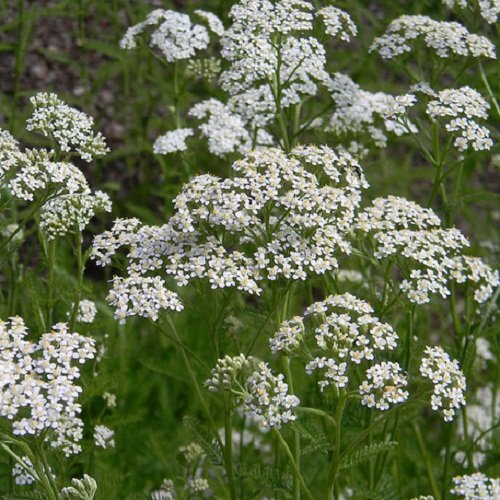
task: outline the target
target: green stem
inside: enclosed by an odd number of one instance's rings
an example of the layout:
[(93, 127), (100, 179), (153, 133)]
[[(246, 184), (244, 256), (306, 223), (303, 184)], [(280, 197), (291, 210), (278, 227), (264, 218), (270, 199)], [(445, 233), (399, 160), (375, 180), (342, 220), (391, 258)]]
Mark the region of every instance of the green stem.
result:
[(321, 417), (325, 419), (336, 427), (336, 420), (330, 415), (326, 412), (322, 410), (314, 408), (300, 406), (295, 408), (295, 411), (298, 412), (309, 413), (307, 414), (315, 415)]
[(340, 449), (341, 443), (341, 422), (347, 398), (346, 396), (345, 389), (339, 389), (339, 398), (337, 406), (335, 419), (336, 423), (334, 449), (328, 479), (327, 492), (328, 500), (333, 500), (337, 477), (341, 459)]
[(500, 106), (494, 92), (493, 92), (489, 83), (488, 79), (481, 62), (480, 61), (479, 66), (481, 77), (484, 83), (489, 95), (498, 116), (499, 118), (500, 116)]
[(56, 244), (55, 240), (49, 240), (47, 244), (47, 258), (48, 280), (47, 308), (47, 328), (50, 328), (53, 323), (54, 295), (54, 287), (55, 264), (56, 248)]
[(37, 471), (40, 477), (44, 478), (43, 482), (45, 491), (49, 495), (49, 499), (58, 500), (58, 489), (56, 485), (53, 477), (46, 457), (43, 448), (43, 444), (39, 444), (35, 439), (35, 447), (36, 453), (41, 461), (42, 465), (42, 475)]
[(174, 323), (170, 315), (166, 315), (167, 324), (168, 323), (179, 348), (182, 357), (197, 394), (205, 412), (209, 426), (221, 450), (225, 450), (221, 440), (207, 403), (200, 388), (197, 377), (191, 365), (190, 359), (187, 355)]
[(70, 331), (73, 331), (75, 325), (79, 307), (83, 285), (84, 262), (82, 249), (83, 241), (81, 232), (77, 228), (76, 239), (76, 245), (77, 269), (77, 295), (71, 312), (70, 323)]
[[(300, 435), (298, 431), (294, 429), (293, 432), (294, 443), (293, 447), (293, 451), (295, 462), (299, 471), (300, 471), (301, 467), (301, 450)], [(289, 386), (289, 390), (290, 394), (294, 394), (294, 389), (292, 375), (290, 367), (290, 358), (286, 355), (283, 359), (284, 372)], [(299, 479), (296, 476), (294, 479), (294, 497), (296, 500), (300, 500), (301, 496), (301, 492)]]
[(314, 500), (314, 498), (310, 492), (300, 471), (298, 468), (291, 450), (287, 443), (281, 434), (279, 430), (275, 429), (275, 434), (283, 447), (288, 457), (294, 473), (295, 477), (297, 477), (300, 483), (305, 494), (310, 500)]
[(413, 428), (417, 441), (421, 454), (425, 464), (428, 477), (435, 500), (441, 500), (441, 494), (437, 485), (434, 475), (432, 465), (430, 462), (428, 453), (419, 428), (417, 423), (413, 422)]
[(237, 499), (234, 478), (233, 462), (232, 431), (232, 415), (231, 400), (227, 401), (225, 397), (224, 405), (225, 407), (224, 417), (225, 453), (225, 459), (226, 471), (229, 485), (230, 497), (233, 500)]

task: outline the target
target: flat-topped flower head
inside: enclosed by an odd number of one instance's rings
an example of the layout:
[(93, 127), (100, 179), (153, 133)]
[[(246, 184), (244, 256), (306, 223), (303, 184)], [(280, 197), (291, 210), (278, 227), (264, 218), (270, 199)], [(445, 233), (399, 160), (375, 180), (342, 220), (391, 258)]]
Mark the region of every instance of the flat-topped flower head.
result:
[(185, 151), (187, 148), (186, 139), (189, 137), (194, 135), (194, 131), (189, 128), (181, 128), (175, 130), (169, 131), (157, 138), (153, 145), (153, 150), (155, 154), (168, 154), (181, 151)]
[(438, 93), (435, 98), (427, 104), (426, 112), (429, 117), (434, 120), (442, 121), (446, 130), (455, 137), (453, 144), (461, 152), (471, 149), (478, 151), (491, 149), (493, 143), (488, 129), (478, 121), (487, 119), (490, 105), (477, 91), (466, 86), (458, 89), (446, 89)]
[(57, 94), (39, 93), (29, 99), (34, 108), (31, 118), (27, 122), (27, 130), (38, 132), (55, 141), (62, 152), (68, 153), (76, 150), (82, 159), (89, 162), (95, 157), (103, 156), (109, 151), (105, 143), (105, 139), (100, 132), (93, 133), (94, 122), (93, 118), (78, 110), (69, 106), (58, 98)]
[(456, 414), (456, 411), (466, 404), (465, 400), (466, 380), (457, 360), (452, 360), (448, 354), (439, 346), (431, 347), (428, 346), (425, 350), (425, 354), (421, 361), (420, 368), (420, 372), (423, 377), (429, 379), (433, 384), (433, 394), (431, 398), (431, 405), (432, 409), (441, 413), (445, 422), (449, 422), (453, 420)]
[(325, 33), (333, 37), (338, 37), (342, 40), (347, 42), (350, 41), (351, 36), (356, 38), (357, 34), (357, 28), (349, 14), (341, 9), (333, 6), (326, 6), (317, 11), (316, 16), (322, 17), (325, 27)]
[(374, 256), (379, 259), (397, 258), (399, 262), (404, 264), (400, 267), (405, 277), (400, 284), (401, 289), (411, 302), (418, 304), (429, 303), (431, 295), (438, 294), (445, 298), (450, 295), (450, 282), (463, 283), (467, 281), (472, 284), (474, 299), (477, 303), (483, 303), (491, 297), (495, 288), (500, 284), (499, 273), (483, 262), (480, 258), (467, 256), (463, 254), (469, 243), (463, 234), (456, 228), (443, 229), (437, 216), (431, 209), (420, 207), (415, 203), (399, 197), (391, 196), (387, 198), (378, 198), (368, 207), (358, 214), (356, 228), (362, 232), (370, 234), (374, 245)]
[(358, 228), (364, 231), (378, 230), (385, 231), (400, 229), (424, 229), (440, 227), (442, 222), (432, 209), (423, 207), (412, 201), (402, 197), (390, 195), (387, 197), (380, 197), (373, 200), (370, 206), (366, 208), (358, 215), (356, 223)]
[(271, 88), (276, 103), (285, 108), (299, 102), (304, 96), (317, 94), (318, 85), (325, 85), (329, 79), (326, 69), (326, 52), (322, 44), (312, 35), (315, 18), (320, 19), (326, 33), (346, 41), (352, 36), (356, 36), (356, 27), (347, 13), (335, 7), (325, 7), (315, 12), (311, 2), (300, 0), (281, 0), (274, 2), (267, 0), (243, 0), (234, 5), (229, 13), (232, 23), (222, 38), (222, 56), (231, 63), (229, 68), (221, 74), (221, 86), (232, 95), (239, 95), (252, 88), (258, 88), (264, 83)]
[[(478, 6), (481, 17), (489, 24), (496, 24), (500, 15), (500, 2), (497, 0), (442, 0), (443, 4), (450, 9), (457, 8), (464, 10), (469, 9), (473, 11)], [(466, 13), (466, 15), (470, 15), (472, 13)]]
[(80, 376), (80, 366), (95, 356), (95, 340), (68, 331), (67, 325), (63, 323), (55, 325), (50, 333), (44, 333), (36, 344), (25, 340), (28, 332), (22, 317), (12, 317), (9, 322), (0, 322), (0, 385), (2, 389), (2, 397), (0, 403), (0, 416), (11, 422), (13, 434), (17, 436), (40, 436), (47, 433), (47, 439), (51, 446), (60, 448), (67, 456), (82, 451), (79, 443), (82, 438), (83, 423), (79, 416), (81, 407), (77, 400), (82, 390), (76, 382)]
[(365, 374), (366, 378), (359, 387), (359, 391), (362, 396), (361, 404), (370, 408), (375, 407), (380, 410), (385, 410), (389, 409), (391, 404), (397, 404), (405, 401), (409, 397), (409, 392), (404, 389), (408, 384), (407, 378), (399, 364), (394, 362), (381, 362), (370, 367)]
[[(339, 73), (334, 73), (328, 85), (328, 89), (335, 104), (335, 111), (330, 117), (325, 130), (332, 132), (338, 137), (342, 138), (345, 136), (349, 138), (353, 137), (365, 143), (369, 142), (378, 147), (387, 147), (387, 133), (393, 133), (398, 136), (407, 133), (407, 130), (396, 122), (389, 113), (404, 96), (394, 96), (380, 92), (373, 93), (364, 90), (347, 75)], [(412, 132), (417, 130), (412, 124)]]
[(195, 11), (195, 15), (204, 23), (208, 24), (208, 29), (203, 25), (193, 23), (188, 15), (171, 10), (156, 9), (148, 14), (145, 20), (129, 28), (120, 42), (120, 48), (129, 50), (137, 48), (137, 38), (150, 27), (154, 27), (149, 40), (150, 47), (159, 50), (168, 63), (178, 60), (191, 59), (200, 51), (208, 47), (210, 40), (209, 30), (220, 36), (224, 31), (223, 24), (215, 14), (200, 10)]
[(431, 49), (441, 58), (447, 58), (451, 56), (496, 58), (495, 46), (486, 37), (472, 34), (460, 23), (439, 21), (434, 20), (427, 16), (419, 15), (403, 15), (391, 22), (382, 37), (375, 38), (369, 51), (376, 51), (385, 59), (392, 59), (411, 52), (418, 41), (422, 41), (427, 47)]
[(245, 153), (251, 149), (251, 138), (245, 122), (238, 114), (233, 112), (230, 106), (212, 98), (208, 100), (198, 103), (190, 109), (189, 115), (199, 120), (207, 120), (199, 126), (202, 137), (208, 138), (208, 147), (210, 152), (218, 156), (222, 156), (228, 153), (236, 152)]
[(496, 478), (490, 478), (481, 472), (477, 472), (469, 475), (457, 476), (453, 478), (453, 483), (454, 485), (451, 491), (453, 495), (458, 496), (466, 500), (487, 499), (496, 500), (500, 498), (500, 479)]
[[(199, 175), (189, 182), (175, 200), (174, 214), (164, 226), (141, 226), (137, 220), (118, 221), (112, 230), (96, 238), (91, 257), (106, 266), (121, 247), (128, 247), (128, 273), (136, 279), (160, 272), (172, 276), (179, 286), (184, 286), (194, 279), (207, 279), (213, 288), (235, 287), (247, 293), (258, 294), (262, 289), (260, 283), (264, 280), (305, 280), (308, 274), (322, 274), (337, 267), (337, 255), (351, 252), (351, 245), (347, 236), (353, 225), (355, 214), (361, 198), (361, 190), (368, 185), (357, 161), (346, 152), (336, 152), (327, 147), (298, 146), (289, 154), (274, 148), (255, 151), (233, 164), (234, 177), (223, 179), (210, 175)], [(127, 281), (118, 280), (119, 294), (109, 294), (114, 304), (118, 305), (118, 297), (125, 297)], [(133, 313), (133, 309), (125, 308), (123, 314)], [(120, 307), (124, 308), (126, 301), (120, 300)]]
[(94, 437), (95, 445), (105, 449), (115, 447), (115, 443), (114, 436), (115, 434), (113, 430), (104, 425), (96, 425), (94, 431)]
[(370, 304), (346, 292), (346, 294), (329, 296), (323, 301), (315, 303), (307, 308), (304, 314), (314, 325), (314, 334), (315, 342), (314, 351), (320, 354), (306, 365), (306, 370), (309, 374), (316, 370), (323, 374), (323, 379), (317, 382), (322, 390), (331, 385), (338, 387), (347, 387), (349, 380), (348, 371), (351, 366), (374, 360), (376, 353), (394, 349), (397, 345), (398, 336), (389, 324), (380, 322), (377, 317), (373, 315), (373, 309)]
[(68, 234), (81, 232), (88, 226), (90, 222), (98, 213), (105, 212), (111, 212), (112, 207), (109, 195), (101, 191), (95, 191), (93, 194), (90, 190), (86, 192), (62, 195), (45, 203), (41, 211), (40, 229), (44, 232), (49, 240), (64, 236)]
[(245, 384), (248, 394), (244, 402), (244, 410), (251, 416), (255, 418), (261, 430), (267, 431), (273, 428), (280, 429), (283, 425), (296, 419), (293, 409), (300, 404), (299, 398), (288, 393), (288, 386), (284, 381), (284, 375), (282, 374), (275, 376), (267, 363), (259, 362), (256, 369), (247, 380)]
[(39, 150), (25, 150), (18, 158), (18, 161), (7, 175), (8, 179), (7, 186), (13, 197), (30, 203), (38, 196), (50, 193), (54, 196), (66, 194), (70, 195), (81, 192), (87, 193), (90, 189), (82, 172), (75, 166), (69, 162), (54, 161), (53, 151)]
[(107, 299), (111, 306), (115, 307), (115, 317), (119, 322), (123, 324), (127, 316), (139, 316), (148, 318), (154, 321), (158, 319), (160, 311), (164, 310), (183, 311), (183, 306), (176, 293), (166, 288), (164, 280), (158, 276), (152, 277), (150, 276), (146, 277), (132, 274), (126, 278), (114, 277), (112, 281), (112, 288), (109, 293)]
[(95, 302), (87, 299), (84, 299), (78, 302), (78, 309), (76, 317), (76, 321), (80, 323), (92, 323), (94, 320), (97, 313), (97, 308)]

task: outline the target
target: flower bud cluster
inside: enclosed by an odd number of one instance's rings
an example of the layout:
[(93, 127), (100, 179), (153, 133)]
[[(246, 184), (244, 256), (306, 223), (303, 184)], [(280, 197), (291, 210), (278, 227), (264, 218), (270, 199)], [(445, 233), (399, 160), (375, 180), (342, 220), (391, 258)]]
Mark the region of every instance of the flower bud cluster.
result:
[(90, 500), (94, 499), (97, 489), (97, 483), (90, 475), (84, 474), (82, 479), (78, 479), (74, 478), (71, 481), (71, 486), (66, 487), (62, 489), (59, 495), (60, 500), (72, 500), (77, 498), (86, 500)]
[(452, 421), (455, 415), (456, 411), (465, 405), (466, 378), (460, 368), (458, 361), (452, 360), (449, 356), (440, 346), (430, 347), (428, 346), (425, 351), (425, 356), (421, 359), (420, 372), (423, 377), (428, 379), (434, 384), (433, 394), (431, 398), (431, 405), (433, 410), (441, 412), (445, 421), (448, 422)]
[(255, 367), (257, 360), (251, 356), (247, 357), (243, 354), (232, 357), (228, 355), (218, 360), (215, 367), (211, 371), (211, 378), (206, 380), (205, 384), (209, 391), (213, 392), (226, 391), (231, 391), (235, 385), (239, 384), (238, 380), (244, 378), (247, 373)]
[(68, 332), (67, 325), (60, 323), (54, 326), (51, 332), (43, 334), (38, 343), (33, 343), (25, 339), (28, 333), (22, 317), (12, 317), (9, 322), (0, 322), (0, 386), (2, 390), (0, 401), (0, 415), (11, 422), (14, 435), (21, 436), (30, 435), (39, 436), (48, 430), (48, 440), (53, 447), (60, 448), (67, 455), (77, 453), (81, 450), (79, 442), (82, 438), (83, 423), (79, 417), (81, 406), (76, 402), (82, 388), (74, 383), (80, 378), (80, 370), (78, 366), (95, 357), (95, 341), (75, 333)]
[(164, 479), (161, 485), (160, 489), (153, 491), (150, 496), (152, 500), (173, 500), (177, 497), (175, 488), (174, 483), (171, 479)]
[(203, 449), (197, 442), (192, 442), (187, 445), (182, 445), (184, 446), (179, 447), (179, 452), (181, 453), (188, 464), (192, 464), (197, 462), (197, 461), (205, 456), (205, 453)]
[(93, 301), (86, 299), (79, 301), (78, 305), (78, 309), (76, 319), (77, 323), (92, 323), (94, 320), (97, 313), (96, 305)]
[(36, 480), (34, 476), (26, 470), (29, 469), (34, 471), (32, 463), (28, 456), (24, 456), (20, 458), (25, 466), (22, 465), (16, 461), (12, 469), (12, 476), (16, 485), (22, 486), (29, 485), (33, 484)]

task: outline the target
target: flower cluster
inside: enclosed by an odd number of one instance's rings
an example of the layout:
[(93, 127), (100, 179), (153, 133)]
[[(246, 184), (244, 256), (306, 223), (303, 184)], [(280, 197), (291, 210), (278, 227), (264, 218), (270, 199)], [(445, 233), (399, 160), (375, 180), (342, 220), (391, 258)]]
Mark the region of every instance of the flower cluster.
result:
[(359, 393), (363, 396), (360, 403), (370, 408), (375, 407), (380, 410), (385, 410), (389, 409), (390, 405), (404, 402), (408, 397), (410, 393), (402, 388), (408, 385), (407, 377), (402, 372), (402, 370), (398, 363), (392, 362), (382, 362), (371, 367), (366, 371), (366, 378), (359, 387)]
[(259, 362), (257, 368), (247, 380), (246, 383), (248, 394), (244, 402), (244, 407), (245, 411), (255, 418), (258, 424), (259, 428), (265, 431), (275, 428), (279, 429), (282, 425), (297, 419), (293, 412), (293, 408), (299, 405), (300, 401), (296, 396), (288, 394), (288, 386), (284, 381), (284, 374), (274, 376), (268, 364), (264, 362)]
[(221, 74), (221, 86), (233, 96), (242, 94), (252, 88), (257, 88), (269, 82), (276, 82), (270, 85), (275, 102), (284, 108), (299, 102), (304, 95), (315, 95), (318, 88), (317, 83), (326, 84), (329, 79), (326, 69), (325, 49), (316, 38), (309, 36), (312, 32), (315, 15), (322, 19), (327, 34), (347, 40), (356, 34), (356, 28), (347, 13), (333, 7), (326, 7), (314, 13), (313, 5), (309, 1), (299, 0), (280, 0), (274, 3), (268, 0), (243, 0), (232, 7), (229, 15), (233, 22), (222, 38), (222, 56), (230, 62), (230, 67)]
[(272, 428), (280, 428), (283, 424), (296, 419), (292, 409), (299, 404), (299, 400), (296, 396), (288, 394), (288, 386), (285, 382), (282, 373), (275, 377), (267, 363), (259, 361), (252, 357), (246, 357), (242, 354), (234, 357), (227, 356), (218, 360), (216, 366), (212, 369), (211, 376), (205, 383), (211, 392), (229, 391), (238, 403), (244, 403), (244, 412), (249, 416), (254, 418), (260, 429), (266, 431)]
[(50, 333), (44, 333), (37, 344), (26, 341), (27, 329), (22, 318), (13, 316), (9, 322), (0, 322), (0, 385), (2, 389), (2, 396), (0, 400), (0, 416), (11, 421), (14, 436), (39, 435), (48, 430), (48, 440), (53, 447), (60, 448), (67, 455), (80, 452), (83, 423), (79, 417), (81, 408), (76, 400), (83, 389), (75, 383), (81, 374), (77, 365), (95, 357), (94, 340), (68, 331), (67, 326), (62, 323), (55, 325)]
[(207, 137), (209, 151), (215, 155), (222, 156), (228, 153), (235, 152), (245, 153), (251, 149), (251, 137), (246, 127), (246, 123), (243, 118), (232, 110), (230, 106), (212, 98), (208, 100), (198, 103), (189, 110), (189, 115), (199, 120), (207, 120), (199, 126), (202, 137)]
[(397, 346), (398, 335), (389, 324), (380, 322), (373, 314), (373, 309), (370, 304), (348, 293), (340, 295), (329, 296), (323, 301), (315, 303), (307, 308), (303, 315), (314, 323), (315, 351), (319, 351), (320, 355), (313, 358), (305, 367), (308, 373), (318, 370), (324, 375), (318, 383), (322, 391), (331, 385), (341, 388), (347, 387), (349, 380), (349, 368), (361, 364), (363, 360), (370, 361), (375, 360), (375, 352), (380, 352), (392, 350)]
[(464, 26), (456, 22), (447, 22), (437, 21), (422, 15), (403, 15), (391, 22), (383, 36), (374, 39), (370, 51), (376, 51), (385, 59), (392, 59), (412, 51), (412, 43), (421, 40), (428, 47), (434, 50), (439, 57), (447, 59), (451, 55), (477, 57), (496, 58), (495, 47), (486, 37), (470, 33)]
[(436, 99), (432, 100), (428, 103), (426, 111), (432, 120), (441, 120), (445, 122), (445, 129), (449, 132), (457, 136), (454, 141), (454, 146), (460, 151), (464, 151), (471, 148), (476, 151), (492, 149), (493, 143), (488, 129), (477, 122), (476, 119), (486, 119), (488, 116), (489, 103), (475, 90), (467, 86), (457, 89), (445, 89), (437, 94)]
[(377, 259), (384, 259), (396, 256), (405, 262), (405, 268), (409, 268), (409, 274), (399, 286), (411, 302), (422, 304), (429, 302), (431, 294), (439, 293), (444, 298), (450, 294), (449, 282), (454, 281), (458, 283), (470, 282), (475, 286), (474, 296), (475, 302), (482, 303), (489, 299), (500, 282), (498, 272), (493, 270), (479, 258), (462, 255), (463, 251), (470, 243), (457, 228), (446, 229), (440, 228), (440, 220), (432, 210), (420, 207), (415, 203), (399, 197), (390, 196), (386, 198), (378, 198), (358, 215), (356, 228), (363, 232), (372, 234), (375, 250), (374, 254)]
[(187, 65), (186, 71), (187, 75), (193, 77), (197, 78), (201, 78), (209, 81), (214, 80), (220, 73), (222, 68), (220, 59), (213, 57), (203, 58), (190, 60)]
[[(182, 287), (195, 278), (207, 278), (213, 288), (235, 287), (248, 293), (261, 293), (259, 282), (265, 279), (305, 280), (309, 273), (320, 274), (337, 267), (336, 254), (350, 253), (351, 245), (347, 238), (361, 197), (360, 192), (367, 184), (357, 161), (346, 152), (336, 152), (327, 147), (299, 146), (288, 155), (277, 149), (264, 149), (250, 153), (233, 164), (234, 178), (221, 179), (210, 175), (200, 175), (187, 184), (175, 200), (175, 213), (164, 226), (141, 226), (137, 219), (116, 221), (113, 229), (96, 237), (91, 255), (100, 265), (107, 265), (120, 247), (128, 247), (129, 278), (115, 278), (115, 286), (110, 295), (111, 303), (122, 310), (121, 318), (138, 311), (157, 312), (173, 302), (156, 300), (143, 303), (144, 290), (135, 296), (140, 309), (127, 307), (131, 285), (135, 286), (139, 279), (148, 279), (148, 289), (152, 278), (144, 275), (162, 269)], [(155, 281), (158, 291), (164, 282)]]
[(128, 316), (141, 316), (157, 321), (160, 310), (168, 310), (181, 311), (183, 307), (176, 293), (165, 288), (165, 283), (163, 279), (157, 276), (153, 277), (146, 277), (132, 274), (125, 278), (114, 277), (113, 281), (113, 285), (107, 297), (108, 302), (115, 308), (115, 317), (119, 322), (123, 324)]
[(446, 422), (452, 421), (455, 415), (456, 410), (465, 405), (465, 399), (464, 395), (466, 387), (466, 380), (464, 375), (460, 368), (458, 361), (452, 360), (446, 352), (439, 346), (433, 347), (428, 346), (425, 350), (425, 355), (422, 359), (420, 366), (420, 372), (423, 377), (428, 379), (434, 384), (433, 394), (431, 398), (431, 405), (433, 410), (442, 412), (443, 417)]
[(62, 152), (68, 153), (74, 150), (85, 160), (89, 162), (95, 157), (103, 156), (109, 151), (106, 146), (104, 138), (100, 132), (94, 134), (93, 129), (94, 123), (93, 119), (84, 113), (69, 106), (59, 99), (56, 94), (39, 93), (30, 99), (34, 109), (32, 116), (27, 122), (27, 130), (38, 132), (55, 141)]
[(167, 154), (180, 151), (184, 151), (187, 149), (186, 140), (189, 137), (194, 135), (194, 131), (189, 128), (182, 128), (167, 132), (156, 139), (153, 145), (153, 150), (155, 154)]
[(442, 0), (444, 5), (451, 9), (457, 7), (463, 10), (469, 8), (474, 9), (477, 3), (481, 17), (489, 24), (494, 24), (498, 22), (498, 18), (500, 15), (500, 2), (497, 0), (479, 0), (475, 1), (469, 0)]
[(58, 197), (47, 201), (41, 209), (40, 228), (49, 239), (53, 239), (64, 236), (71, 232), (81, 232), (85, 229), (96, 214), (100, 212), (111, 212), (112, 206), (109, 195), (99, 190), (93, 193), (86, 189), (84, 192), (58, 196)]
[(102, 425), (96, 425), (94, 431), (94, 439), (96, 446), (106, 449), (107, 448), (115, 446), (114, 436), (115, 432), (106, 426)]
[[(205, 26), (198, 24), (193, 24), (189, 16), (172, 10), (156, 9), (148, 14), (144, 21), (129, 28), (120, 42), (120, 48), (129, 50), (137, 48), (137, 37), (150, 27), (155, 26), (150, 38), (149, 44), (151, 48), (160, 50), (167, 63), (192, 58), (199, 51), (207, 48), (210, 41), (209, 31)], [(194, 12), (201, 20), (207, 24), (209, 29), (219, 36), (225, 32), (221, 21), (212, 13), (198, 10)]]
[(357, 28), (349, 15), (344, 11), (336, 7), (328, 6), (318, 10), (316, 15), (322, 18), (325, 26), (325, 33), (333, 37), (337, 37), (346, 42), (350, 41), (350, 37), (357, 37)]
[(38, 201), (41, 205), (40, 228), (49, 240), (75, 231), (80, 232), (87, 226), (96, 213), (104, 211), (111, 212), (111, 202), (108, 195), (100, 190), (93, 193), (82, 172), (71, 163), (59, 159), (60, 153), (72, 154), (75, 150), (83, 159), (89, 161), (96, 156), (101, 156), (108, 151), (101, 133), (94, 134), (92, 130), (93, 124), (92, 118), (77, 110), (66, 105), (53, 94), (45, 94), (41, 93), (30, 99), (35, 108), (32, 116), (28, 121), (27, 128), (41, 133), (52, 139), (55, 150), (29, 149), (21, 151), (16, 140), (6, 131), (0, 131), (0, 183), (5, 184), (13, 197), (28, 202)]
[(454, 486), (451, 492), (454, 495), (463, 497), (465, 500), (488, 499), (496, 500), (496, 499), (500, 498), (500, 479), (495, 479), (487, 477), (485, 474), (478, 472), (473, 474), (454, 477), (453, 480)]
[(96, 305), (93, 301), (86, 299), (79, 301), (78, 305), (78, 309), (76, 319), (77, 322), (82, 323), (91, 323), (94, 321), (97, 311)]
[(12, 469), (12, 475), (14, 479), (15, 484), (21, 486), (29, 485), (33, 484), (36, 480), (35, 478), (28, 470), (35, 472), (31, 460), (26, 456), (21, 457), (22, 465), (18, 462), (15, 463)]
[[(349, 381), (350, 369), (360, 365), (363, 361), (374, 362), (376, 352), (393, 350), (397, 345), (398, 336), (390, 325), (380, 322), (373, 314), (373, 308), (366, 302), (348, 293), (341, 295), (329, 296), (323, 301), (315, 303), (306, 309), (303, 319), (298, 316), (284, 322), (270, 341), (272, 352), (283, 352), (289, 355), (298, 355), (304, 353), (310, 360), (305, 367), (308, 374), (319, 370), (323, 376), (318, 384), (321, 390), (333, 385), (338, 388), (347, 388)], [(392, 404), (403, 402), (408, 398), (408, 392), (403, 389), (407, 384), (407, 378), (397, 363), (383, 361), (372, 365), (365, 371), (365, 379), (359, 387), (363, 405), (385, 410)], [(304, 319), (312, 322), (315, 340), (314, 345), (309, 345)]]
[(332, 77), (328, 87), (335, 105), (335, 111), (329, 119), (326, 129), (338, 136), (352, 135), (357, 139), (370, 138), (377, 147), (385, 147), (387, 143), (387, 132), (391, 132), (399, 136), (406, 133), (405, 129), (389, 116), (390, 112), (399, 96), (395, 97), (381, 92), (374, 93), (363, 90), (345, 74), (335, 73)]

